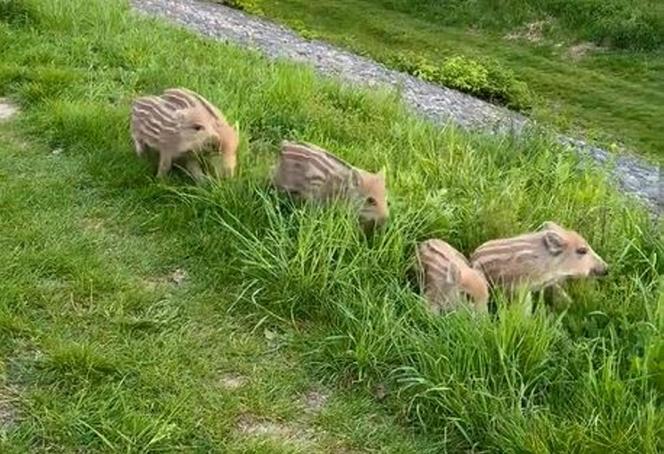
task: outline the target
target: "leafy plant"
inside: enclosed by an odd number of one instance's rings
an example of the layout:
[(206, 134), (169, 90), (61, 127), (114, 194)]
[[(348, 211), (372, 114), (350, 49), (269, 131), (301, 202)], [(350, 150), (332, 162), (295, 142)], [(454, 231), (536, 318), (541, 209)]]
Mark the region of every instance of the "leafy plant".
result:
[(479, 97), (488, 101), (498, 103), (519, 110), (526, 110), (533, 106), (533, 97), (525, 82), (519, 81), (513, 73), (495, 62), (487, 60), (483, 62), (462, 56), (451, 57), (443, 61), (442, 65), (437, 65), (420, 55), (399, 53), (390, 60), (390, 64), (394, 67), (430, 82), (440, 84)]
[(260, 0), (221, 0), (220, 3), (230, 7), (244, 11), (251, 14), (262, 14), (260, 6)]
[(318, 39), (320, 37), (318, 33), (308, 28), (301, 20), (298, 19), (288, 20), (288, 26), (296, 32), (302, 37), (308, 40)]

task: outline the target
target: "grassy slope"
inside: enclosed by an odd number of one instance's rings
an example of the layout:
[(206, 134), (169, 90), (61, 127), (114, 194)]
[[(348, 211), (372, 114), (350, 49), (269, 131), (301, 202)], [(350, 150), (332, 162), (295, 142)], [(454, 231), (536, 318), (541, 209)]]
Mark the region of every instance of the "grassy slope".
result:
[[(576, 173), (577, 162), (542, 137), (519, 142), (468, 136), (450, 129), (443, 132), (408, 116), (390, 95), (350, 91), (296, 66), (268, 63), (254, 54), (213, 43), (161, 25), (129, 17), (117, 1), (15, 1), (0, 28), (0, 90), (22, 102), (22, 122), (2, 128), (0, 249), (8, 266), (0, 269), (0, 328), (4, 395), (11, 395), (22, 419), (16, 428), (2, 434), (3, 449), (105, 447), (135, 450), (179, 446), (256, 452), (258, 442), (239, 438), (235, 423), (244, 413), (284, 422), (291, 428), (316, 427), (320, 448), (363, 447), (400, 452), (435, 450), (440, 443), (451, 449), (587, 451), (611, 448), (624, 452), (654, 452), (662, 447), (663, 337), (662, 230), (609, 188), (601, 175)], [(547, 218), (578, 228), (614, 268), (611, 279), (572, 287), (575, 303), (561, 319), (541, 313), (527, 321), (515, 310), (501, 310), (500, 320), (482, 320), (463, 315), (431, 319), (405, 284), (406, 270), (414, 241), (432, 236), (444, 237), (466, 252), (489, 238), (533, 228)], [(181, 84), (205, 93), (242, 126), (241, 178), (202, 189), (192, 188), (175, 178), (166, 187), (152, 183), (146, 166), (133, 158), (126, 125), (131, 97)], [(283, 136), (317, 142), (370, 170), (387, 163), (394, 217), (387, 231), (362, 239), (342, 206), (332, 211), (292, 206), (265, 189), (265, 176)], [(331, 405), (319, 416), (302, 415), (295, 395), (317, 385), (312, 377), (323, 379), (334, 391)], [(219, 388), (220, 376), (228, 369), (249, 376), (249, 387), (231, 393)], [(410, 435), (381, 412), (391, 411), (433, 435)], [(180, 288), (162, 280), (178, 266), (188, 270), (189, 280)], [(390, 393), (381, 410), (366, 395), (377, 384)], [(263, 442), (263, 452), (274, 452), (276, 442)]]
[[(324, 452), (360, 448), (393, 452), (436, 450), (437, 442), (414, 436), (397, 424), (365, 394), (327, 388), (302, 368), (302, 353), (292, 346), (306, 340), (292, 329), (265, 331), (265, 327), (226, 312), (232, 301), (222, 288), (211, 288), (213, 263), (190, 251), (210, 241), (209, 232), (191, 232), (191, 213), (171, 200), (162, 188), (146, 185), (145, 168), (133, 162), (128, 167), (134, 184), (118, 192), (115, 182), (96, 179), (90, 166), (105, 164), (101, 154), (92, 160), (71, 154), (52, 155), (49, 147), (17, 138), (11, 124), (0, 127), (0, 179), (2, 183), (0, 243), (4, 252), (0, 304), (0, 408), (21, 422), (0, 428), (0, 450), (4, 452), (100, 450), (131, 451), (184, 449), (205, 452)], [(310, 410), (306, 395), (312, 391), (328, 397), (324, 408)], [(188, 276), (180, 288), (168, 278), (177, 269), (185, 269)], [(238, 428), (242, 426), (267, 431), (267, 436), (246, 436)], [(239, 376), (243, 383), (237, 390), (225, 382)]]
[[(282, 21), (306, 33), (345, 46), (383, 62), (389, 62), (398, 54), (412, 52), (438, 64), (446, 58), (456, 55), (493, 58), (513, 71), (521, 81), (525, 81), (539, 99), (533, 113), (535, 117), (606, 144), (620, 143), (659, 162), (663, 159), (664, 128), (659, 127), (664, 113), (664, 58), (661, 51), (642, 52), (614, 51), (592, 55), (578, 62), (571, 61), (567, 54), (568, 46), (575, 43), (565, 32), (537, 46), (524, 40), (510, 41), (502, 37), (513, 29), (502, 30), (506, 23), (495, 24), (482, 29), (470, 28), (468, 24), (481, 21), (477, 13), (473, 16), (445, 16), (445, 26), (432, 13), (442, 14), (437, 8), (427, 15), (427, 9), (406, 12), (410, 7), (392, 9), (375, 0), (258, 0), (253, 2), (269, 17)], [(563, 42), (562, 48), (554, 45)]]
[[(199, 227), (193, 212), (148, 177), (149, 169), (133, 157), (126, 141), (126, 105), (113, 108), (105, 94), (121, 92), (123, 83), (101, 69), (88, 80), (82, 70), (96, 43), (122, 42), (117, 29), (134, 38), (133, 49), (145, 52), (148, 43), (136, 37), (122, 14), (111, 6), (97, 10), (114, 24), (95, 39), (82, 40), (44, 25), (32, 34), (0, 25), (2, 45), (15, 43), (5, 56), (22, 66), (38, 54), (47, 59), (57, 54), (49, 38), (62, 37), (58, 64), (26, 68), (17, 85), (4, 84), (1, 93), (10, 94), (20, 85), (26, 111), (16, 123), (0, 124), (0, 415), (0, 450), (4, 452), (100, 450), (134, 451), (183, 449), (204, 452), (308, 452), (312, 446), (321, 452), (360, 448), (396, 452), (431, 451), (440, 443), (405, 431), (365, 394), (327, 388), (304, 370), (299, 346), (307, 337), (286, 325), (283, 330), (227, 311), (234, 299), (226, 290), (224, 274), (214, 248), (216, 230)], [(236, 426), (252, 419), (274, 423), (266, 438), (243, 437)], [(329, 396), (321, 412), (301, 413), (307, 406), (299, 398), (314, 389)], [(81, 103), (58, 89), (63, 80), (79, 80), (68, 88), (89, 93)], [(243, 376), (247, 383), (237, 390), (226, 390), (223, 379), (228, 373)], [(38, 117), (48, 129), (31, 140), (16, 130), (27, 131)], [(182, 286), (175, 285), (168, 277), (179, 268), (188, 274)], [(178, 38), (162, 27), (152, 39), (174, 42)], [(81, 9), (82, 1), (71, 11), (61, 11), (65, 28), (74, 18), (72, 12)], [(21, 422), (6, 432), (5, 411)], [(204, 49), (202, 43), (184, 36), (182, 51), (189, 44)], [(30, 45), (30, 56), (19, 58), (20, 43)], [(51, 95), (48, 105), (38, 93)], [(50, 153), (63, 146), (62, 154)]]
[(546, 35), (576, 41), (590, 41), (617, 49), (648, 50), (660, 48), (664, 43), (664, 6), (657, 0), (477, 0), (470, 2), (463, 0), (382, 0), (382, 4), (388, 5), (393, 8), (450, 25), (462, 25), (478, 27), (486, 30), (510, 31), (519, 26), (536, 21), (546, 21)]

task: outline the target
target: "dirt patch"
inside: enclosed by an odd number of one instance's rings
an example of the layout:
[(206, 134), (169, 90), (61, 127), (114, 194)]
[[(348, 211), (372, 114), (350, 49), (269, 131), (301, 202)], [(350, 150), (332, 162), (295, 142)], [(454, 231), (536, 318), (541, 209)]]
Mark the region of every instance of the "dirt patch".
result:
[(590, 42), (583, 42), (570, 47), (566, 53), (567, 57), (574, 61), (579, 61), (591, 54), (601, 53), (607, 49)]
[(309, 445), (315, 442), (315, 434), (312, 429), (300, 426), (288, 424), (281, 422), (268, 420), (249, 414), (243, 414), (238, 419), (236, 426), (236, 430), (244, 436), (266, 438), (278, 441), (302, 445)]
[(388, 390), (386, 385), (381, 383), (375, 386), (373, 392), (375, 397), (377, 401), (381, 402), (385, 400), (387, 398), (388, 394)]
[(19, 110), (17, 106), (9, 101), (7, 98), (0, 98), (0, 121), (4, 121), (9, 119), (18, 113)]
[(142, 286), (150, 291), (154, 291), (158, 288), (168, 286), (174, 286), (179, 287), (183, 285), (188, 278), (188, 273), (183, 268), (177, 268), (166, 275), (158, 276), (154, 276), (142, 279), (143, 283)]
[(63, 279), (52, 277), (45, 277), (37, 280), (37, 285), (41, 291), (47, 292), (51, 292), (60, 291), (66, 289), (69, 285), (67, 281)]
[(232, 373), (226, 373), (221, 376), (219, 382), (220, 386), (226, 390), (233, 391), (231, 390), (236, 390), (244, 386), (248, 382), (248, 378), (242, 375), (230, 372)]
[(327, 402), (329, 398), (329, 394), (318, 390), (310, 390), (302, 396), (301, 401), (304, 408), (306, 412), (311, 413), (319, 413), (323, 409)]
[(525, 25), (516, 30), (509, 33), (505, 36), (505, 39), (512, 40), (525, 40), (534, 43), (539, 43), (543, 41), (546, 28), (551, 24), (550, 20), (540, 20)]
[(84, 229), (88, 231), (96, 232), (97, 233), (102, 231), (105, 229), (104, 220), (100, 218), (88, 217), (83, 218), (81, 223)]
[(167, 276), (167, 281), (177, 286), (182, 286), (185, 281), (188, 277), (188, 273), (182, 268), (177, 268)]
[(6, 432), (15, 426), (18, 419), (18, 413), (15, 406), (16, 398), (16, 392), (13, 390), (4, 386), (0, 386), (0, 432)]

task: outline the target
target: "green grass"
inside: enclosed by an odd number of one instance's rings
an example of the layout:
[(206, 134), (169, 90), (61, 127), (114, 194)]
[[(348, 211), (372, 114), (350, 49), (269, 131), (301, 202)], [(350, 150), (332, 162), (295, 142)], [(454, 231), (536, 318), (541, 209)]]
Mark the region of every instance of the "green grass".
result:
[(474, 26), (493, 31), (508, 31), (516, 27), (539, 20), (546, 19), (550, 22), (547, 26), (548, 35), (579, 41), (592, 41), (599, 45), (636, 50), (655, 50), (664, 46), (664, 5), (656, 0), (638, 0), (634, 1), (618, 0), (478, 0), (471, 2), (460, 0), (443, 1), (439, 0), (387, 0), (382, 3), (400, 11), (417, 14), (423, 17), (433, 18), (436, 22), (448, 25), (459, 25)]
[[(147, 168), (133, 160), (120, 167), (123, 178), (101, 177), (100, 172), (108, 163), (107, 150), (65, 150), (61, 155), (51, 155), (52, 148), (38, 139), (29, 142), (12, 130), (21, 124), (0, 125), (0, 206), (3, 214), (0, 223), (1, 268), (0, 273), (0, 415), (0, 450), (4, 452), (134, 452), (182, 450), (186, 452), (335, 452), (339, 449), (386, 450), (390, 452), (435, 451), (439, 442), (405, 429), (374, 402), (370, 395), (344, 387), (329, 386), (302, 367), (307, 336), (288, 326), (281, 328), (227, 312), (234, 300), (217, 282), (217, 261), (193, 251), (211, 241), (210, 232), (193, 230), (192, 213), (145, 177)], [(262, 437), (245, 436), (237, 427), (244, 421), (273, 425), (275, 434)], [(319, 412), (303, 413), (305, 395), (312, 390), (328, 395), (327, 405)], [(224, 377), (243, 376), (246, 384), (235, 390), (225, 389)], [(168, 278), (177, 269), (185, 269), (188, 277), (180, 287)], [(4, 412), (10, 412), (12, 423), (5, 426)]]
[[(664, 13), (662, 2), (643, 0), (637, 2), (594, 0), (529, 0), (454, 2), (427, 0), (408, 1), (346, 0), (255, 0), (250, 3), (267, 17), (286, 23), (307, 37), (326, 40), (369, 56), (392, 67), (412, 72), (434, 81), (450, 81), (436, 74), (452, 58), (460, 56), (478, 62), (485, 62), (497, 72), (502, 67), (527, 87), (532, 96), (523, 93), (509, 75), (502, 75), (470, 91), (451, 79), (453, 86), (480, 96), (520, 108), (532, 105), (531, 116), (570, 133), (586, 137), (611, 149), (625, 147), (658, 163), (663, 159), (664, 129), (660, 127), (660, 120), (664, 115)], [(533, 43), (526, 39), (508, 40), (505, 35), (521, 31), (529, 23), (545, 20), (541, 42)], [(601, 52), (592, 52), (575, 62), (567, 53), (573, 45), (590, 40), (609, 47)], [(491, 89), (493, 85), (503, 86), (505, 80), (509, 81), (507, 91)], [(467, 79), (476, 73), (473, 63), (469, 63)]]
[[(409, 115), (393, 93), (367, 93), (317, 78), (311, 70), (286, 63), (270, 63), (257, 55), (130, 15), (124, 1), (24, 0), (0, 4), (0, 92), (21, 103), (21, 117), (0, 129), (0, 264), (0, 404), (16, 413), (12, 427), (0, 426), (0, 447), (3, 452), (99, 450), (140, 451), (171, 450), (237, 452), (337, 452), (342, 449), (381, 452), (491, 451), (496, 452), (657, 452), (664, 449), (664, 370), (663, 227), (615, 191), (601, 173), (577, 171), (578, 161), (541, 134), (517, 140), (467, 135), (450, 127), (442, 130)], [(462, 313), (440, 318), (430, 317), (408, 283), (408, 267), (415, 242), (435, 235), (468, 252), (487, 239), (531, 229), (549, 218), (580, 231), (612, 267), (611, 278), (571, 286), (573, 304), (562, 312), (541, 306), (531, 319), (520, 315), (517, 304), (501, 304), (496, 317), (484, 318)], [(134, 96), (178, 85), (193, 88), (218, 104), (242, 132), (238, 179), (196, 188), (178, 175), (160, 185), (149, 176), (148, 165), (134, 157), (128, 132), (129, 105)], [(393, 217), (385, 230), (362, 237), (346, 206), (325, 209), (289, 203), (266, 187), (266, 177), (282, 138), (312, 141), (371, 171), (387, 165)], [(263, 419), (290, 429), (271, 439), (242, 435), (238, 423)], [(319, 414), (303, 411), (298, 395), (320, 387), (329, 390), (330, 401)], [(232, 392), (220, 383), (226, 371), (246, 376), (249, 384)], [(189, 275), (180, 287), (169, 282), (168, 275), (180, 267)], [(385, 400), (376, 398), (377, 386), (388, 391)]]

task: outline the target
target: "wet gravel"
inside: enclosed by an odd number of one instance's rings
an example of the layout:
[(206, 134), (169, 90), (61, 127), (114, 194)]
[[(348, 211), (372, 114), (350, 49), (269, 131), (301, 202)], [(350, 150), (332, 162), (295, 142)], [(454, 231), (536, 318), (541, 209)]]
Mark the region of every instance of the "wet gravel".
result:
[[(453, 122), (466, 129), (499, 132), (518, 133), (533, 122), (522, 115), (454, 90), (428, 83), (410, 75), (389, 69), (374, 61), (319, 41), (306, 40), (285, 27), (270, 22), (221, 5), (193, 0), (131, 0), (133, 7), (140, 12), (166, 19), (210, 37), (239, 44), (260, 51), (271, 59), (283, 58), (311, 65), (322, 74), (338, 77), (348, 82), (371, 86), (384, 85), (398, 88), (406, 104), (419, 113), (437, 122)], [(558, 140), (577, 152), (588, 156), (601, 165), (608, 166), (623, 189), (639, 198), (658, 214), (664, 212), (664, 180), (661, 167), (653, 165), (641, 159), (626, 154), (619, 156), (580, 140), (559, 135)]]

